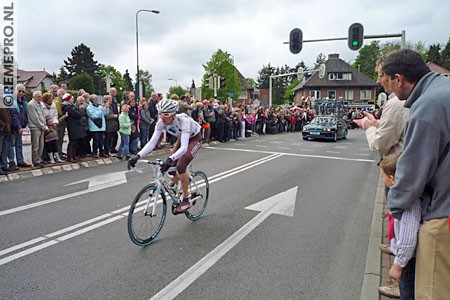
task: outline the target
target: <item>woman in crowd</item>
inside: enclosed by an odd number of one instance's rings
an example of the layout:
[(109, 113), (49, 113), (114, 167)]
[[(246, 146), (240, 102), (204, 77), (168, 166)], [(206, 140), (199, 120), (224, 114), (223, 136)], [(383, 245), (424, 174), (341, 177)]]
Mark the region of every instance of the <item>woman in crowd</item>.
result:
[(73, 163), (78, 161), (76, 158), (78, 145), (85, 136), (86, 134), (84, 129), (79, 122), (83, 115), (79, 108), (75, 105), (74, 101), (74, 97), (70, 94), (66, 93), (63, 97), (62, 110), (67, 128), (68, 133), (69, 141), (67, 148), (67, 162)]
[(97, 95), (93, 94), (90, 98), (91, 104), (87, 108), (88, 119), (89, 129), (93, 138), (93, 146), (92, 157), (97, 158), (100, 153), (100, 157), (108, 157), (105, 153), (103, 146), (104, 134), (106, 130), (106, 124), (105, 117), (109, 112), (109, 104), (107, 103), (103, 106), (99, 104), (99, 100)]

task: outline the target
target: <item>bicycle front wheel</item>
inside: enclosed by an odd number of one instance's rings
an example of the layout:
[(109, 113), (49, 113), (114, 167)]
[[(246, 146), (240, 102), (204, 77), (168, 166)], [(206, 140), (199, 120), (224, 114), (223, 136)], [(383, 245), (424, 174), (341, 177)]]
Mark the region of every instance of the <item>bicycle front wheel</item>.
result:
[(130, 207), (128, 218), (128, 232), (132, 242), (139, 246), (146, 246), (153, 242), (160, 232), (163, 226), (166, 216), (166, 200), (164, 192), (160, 190), (158, 194), (157, 185), (152, 183), (142, 188), (135, 197)]
[(208, 202), (209, 192), (209, 183), (207, 175), (202, 171), (196, 171), (191, 174), (189, 181), (189, 190), (191, 194), (193, 201), (190, 208), (185, 212), (186, 217), (191, 220), (195, 221), (195, 220), (199, 219), (204, 212), (206, 208)]

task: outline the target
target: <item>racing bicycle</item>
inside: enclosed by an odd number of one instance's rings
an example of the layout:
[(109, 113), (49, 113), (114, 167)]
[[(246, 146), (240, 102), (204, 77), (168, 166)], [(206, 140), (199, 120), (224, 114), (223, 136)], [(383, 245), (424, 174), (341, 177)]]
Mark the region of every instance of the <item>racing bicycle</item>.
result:
[[(172, 176), (168, 173), (176, 171), (176, 167), (172, 167), (166, 172), (161, 172), (160, 167), (162, 163), (162, 159), (157, 159), (153, 161), (140, 159), (137, 163), (147, 163), (151, 165), (153, 169), (153, 175), (154, 181), (144, 186), (136, 195), (130, 207), (128, 215), (128, 232), (132, 242), (139, 246), (146, 246), (152, 243), (157, 237), (162, 229), (166, 218), (168, 202), (171, 207), (172, 213), (175, 214), (175, 208), (180, 204), (181, 186), (181, 182), (175, 187), (170, 187)], [(187, 170), (189, 177), (189, 189), (191, 196), (189, 200), (191, 206), (184, 214), (190, 220), (195, 221), (199, 219), (204, 212), (208, 203), (209, 191), (209, 184), (207, 175), (202, 170), (193, 170), (192, 164), (189, 164)]]

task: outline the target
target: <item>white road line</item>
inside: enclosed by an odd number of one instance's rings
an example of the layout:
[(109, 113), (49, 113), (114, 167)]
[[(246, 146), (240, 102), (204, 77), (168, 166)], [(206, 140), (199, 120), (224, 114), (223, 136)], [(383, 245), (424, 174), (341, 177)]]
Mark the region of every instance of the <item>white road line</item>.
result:
[(263, 148), (267, 148), (267, 146), (263, 145), (253, 145), (256, 147)]
[(290, 148), (284, 147), (277, 147), (277, 149), (290, 150)]
[(360, 153), (355, 153), (355, 155), (365, 156), (369, 156), (372, 154)]
[[(100, 190), (106, 188), (102, 185), (98, 185), (98, 186), (77, 192), (65, 195), (42, 201), (23, 206), (18, 207), (2, 211), (0, 211), (0, 216), (1, 216), (21, 211), (40, 206), (47, 204), (56, 202), (70, 198), (82, 195)], [(110, 186), (110, 182), (106, 185)]]
[(334, 151), (326, 151), (326, 153), (330, 153), (339, 154), (342, 152)]
[[(299, 157), (316, 158), (321, 159), (340, 160), (347, 161), (364, 162), (375, 163), (375, 160), (370, 159), (354, 158), (335, 157), (331, 156), (312, 155), (304, 154), (289, 153), (283, 152), (274, 152), (270, 151), (252, 150), (247, 149), (229, 148), (225, 148), (207, 147), (209, 148), (204, 148), (210, 150), (232, 151), (246, 152), (255, 153), (276, 154), (280, 154), (282, 155)], [(315, 150), (302, 149), (300, 150), (309, 151), (313, 151)], [(362, 155), (366, 155), (368, 156), (370, 154), (360, 154)]]
[(54, 240), (51, 240), (47, 242), (28, 249), (17, 253), (0, 260), (0, 266), (7, 263), (17, 259), (33, 253), (43, 249), (57, 244), (63, 241), (67, 240), (71, 238), (105, 225), (111, 223), (124, 217), (120, 215), (115, 217), (96, 224), (90, 226), (77, 231), (66, 235)]

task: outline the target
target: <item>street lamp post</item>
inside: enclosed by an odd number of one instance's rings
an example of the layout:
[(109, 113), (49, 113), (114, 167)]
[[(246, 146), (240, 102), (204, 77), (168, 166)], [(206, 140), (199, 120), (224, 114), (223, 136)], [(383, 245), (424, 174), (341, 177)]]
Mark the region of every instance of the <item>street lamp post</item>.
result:
[(137, 68), (137, 72), (136, 76), (137, 80), (136, 87), (136, 98), (139, 99), (140, 99), (140, 90), (139, 71), (139, 64), (138, 37), (138, 15), (140, 11), (148, 12), (156, 14), (159, 14), (160, 12), (156, 10), (153, 10), (141, 9), (136, 12), (135, 24), (136, 32), (136, 52)]
[(176, 87), (178, 86), (177, 80), (176, 79), (168, 78), (168, 80), (175, 81)]

